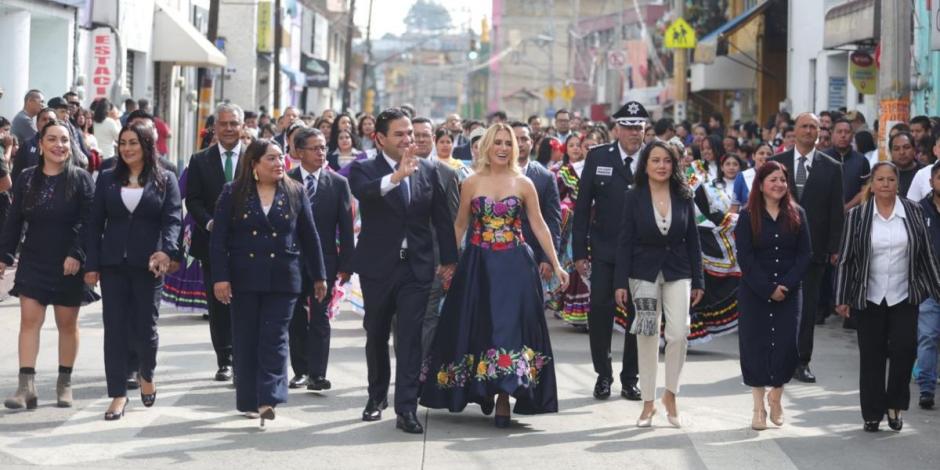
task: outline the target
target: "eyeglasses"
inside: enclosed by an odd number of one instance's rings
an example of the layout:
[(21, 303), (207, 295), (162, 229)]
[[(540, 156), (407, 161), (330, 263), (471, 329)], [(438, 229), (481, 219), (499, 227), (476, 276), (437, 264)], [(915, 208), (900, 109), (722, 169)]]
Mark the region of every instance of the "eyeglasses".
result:
[(327, 148), (326, 146), (319, 145), (321, 146), (305, 147), (296, 147), (296, 150), (311, 150), (315, 152), (324, 152), (328, 149)]

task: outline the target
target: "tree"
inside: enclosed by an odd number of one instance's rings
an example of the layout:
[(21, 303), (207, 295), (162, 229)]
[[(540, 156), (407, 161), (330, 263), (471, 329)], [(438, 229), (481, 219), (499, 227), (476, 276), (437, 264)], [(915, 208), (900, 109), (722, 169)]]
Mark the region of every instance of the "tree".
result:
[(452, 19), (448, 10), (443, 6), (432, 0), (417, 0), (411, 7), (404, 20), (408, 33), (437, 33), (446, 31), (452, 29)]

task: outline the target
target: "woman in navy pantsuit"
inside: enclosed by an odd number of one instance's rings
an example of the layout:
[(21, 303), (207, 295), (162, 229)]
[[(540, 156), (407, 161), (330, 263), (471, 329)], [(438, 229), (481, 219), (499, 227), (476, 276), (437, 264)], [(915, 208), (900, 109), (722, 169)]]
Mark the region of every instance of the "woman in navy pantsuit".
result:
[(287, 400), (288, 327), (298, 295), (302, 293), (302, 270), (306, 269), (314, 284), (314, 296), (319, 302), (325, 297), (327, 289), (320, 245), (309, 200), (304, 195), (303, 187), (286, 176), (283, 152), (272, 140), (260, 139), (251, 144), (239, 160), (240, 170), (236, 179), (225, 186), (217, 202), (210, 239), (210, 255), (214, 296), (222, 303), (231, 304), (237, 409), (248, 414), (260, 413), (261, 421), (275, 419), (274, 407)]
[(764, 405), (765, 387), (772, 387), (766, 399), (770, 406), (770, 419), (777, 426), (783, 425), (783, 412), (781, 401), (784, 384), (790, 381), (799, 362), (798, 349), (798, 336), (801, 306), (801, 281), (809, 265), (811, 254), (811, 241), (804, 211), (790, 198), (786, 167), (770, 160), (757, 171), (747, 206), (741, 213), (735, 231), (738, 259), (743, 275), (738, 297), (740, 311), (739, 326), (740, 363), (745, 384), (751, 386), (754, 401), (752, 429), (765, 430), (767, 414)]
[(181, 224), (181, 198), (175, 175), (162, 169), (157, 161), (152, 130), (141, 125), (133, 125), (120, 130), (118, 144), (118, 157), (114, 169), (105, 171), (97, 178), (94, 202), (88, 230), (86, 283), (93, 285), (101, 281), (103, 308), (105, 366), (108, 394), (113, 400), (105, 415), (105, 420), (116, 420), (122, 417), (127, 404), (128, 356), (132, 350), (138, 357), (141, 400), (146, 407), (152, 406), (156, 398), (154, 379), (158, 343), (157, 320), (163, 280), (172, 259), (179, 259), (178, 241)]

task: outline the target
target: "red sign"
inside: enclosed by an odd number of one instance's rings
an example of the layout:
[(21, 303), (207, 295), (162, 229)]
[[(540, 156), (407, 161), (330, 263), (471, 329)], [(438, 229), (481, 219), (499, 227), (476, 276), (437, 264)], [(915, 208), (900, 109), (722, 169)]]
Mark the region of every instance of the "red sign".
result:
[(114, 82), (114, 68), (113, 59), (115, 56), (113, 35), (109, 29), (102, 28), (94, 31), (91, 38), (92, 46), (92, 54), (90, 68), (90, 82), (89, 87), (92, 100), (109, 96), (111, 88)]

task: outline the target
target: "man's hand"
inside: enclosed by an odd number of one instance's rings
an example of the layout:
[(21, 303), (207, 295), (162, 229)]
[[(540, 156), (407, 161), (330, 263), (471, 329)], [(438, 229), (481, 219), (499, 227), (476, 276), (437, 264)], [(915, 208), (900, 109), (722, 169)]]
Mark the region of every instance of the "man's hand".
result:
[(231, 303), (232, 296), (231, 283), (229, 282), (216, 282), (213, 286), (213, 291), (215, 296), (218, 301), (226, 305)]
[(98, 284), (100, 277), (99, 272), (93, 271), (84, 273), (84, 283), (89, 286), (94, 287)]
[(551, 280), (553, 274), (553, 270), (550, 264), (546, 262), (541, 262), (539, 265), (539, 272), (542, 280), (547, 281)]
[(836, 313), (841, 317), (845, 318), (849, 318), (850, 316), (850, 309), (849, 305), (845, 304), (841, 305), (837, 305), (835, 308)]
[(584, 259), (580, 259), (575, 262), (575, 266), (578, 273), (582, 276), (587, 277), (590, 268), (590, 264), (588, 260)]
[(774, 291), (771, 295), (771, 299), (775, 301), (780, 302), (784, 301), (789, 290), (784, 286), (778, 284)]
[(340, 282), (339, 283), (340, 285), (344, 285), (348, 282), (349, 282), (351, 276), (350, 273), (342, 272), (337, 272), (337, 278)]
[(691, 307), (696, 306), (702, 299), (704, 295), (704, 289), (692, 289), (690, 297), (691, 303)]
[(314, 283), (314, 297), (318, 302), (322, 302), (326, 297), (328, 289), (327, 288), (327, 284), (325, 280), (319, 280)]
[(149, 262), (149, 270), (153, 273), (154, 277), (161, 277), (168, 271), (170, 263), (170, 259), (168, 255), (160, 250), (151, 255)]
[(63, 264), (63, 276), (70, 276), (76, 274), (80, 270), (81, 264), (78, 260), (70, 256), (67, 256)]
[(628, 294), (628, 290), (624, 288), (620, 288), (615, 290), (615, 301), (618, 306), (622, 309), (627, 310)]
[(454, 264), (450, 264), (448, 265), (443, 265), (439, 266), (437, 273), (440, 278), (445, 285), (449, 285), (450, 282), (454, 274), (456, 265)]
[(416, 157), (415, 152), (416, 146), (413, 144), (406, 149), (399, 162), (398, 167), (391, 176), (391, 182), (397, 184), (414, 173), (418, 166), (418, 157)]

